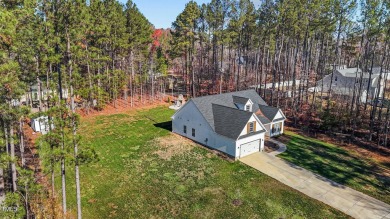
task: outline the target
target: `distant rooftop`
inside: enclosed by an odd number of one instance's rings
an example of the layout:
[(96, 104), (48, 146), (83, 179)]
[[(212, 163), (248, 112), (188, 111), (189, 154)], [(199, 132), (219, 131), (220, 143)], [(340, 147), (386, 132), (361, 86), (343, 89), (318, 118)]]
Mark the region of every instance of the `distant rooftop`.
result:
[[(354, 78), (361, 75), (362, 71), (360, 68), (349, 68), (341, 67), (336, 70), (345, 77), (352, 77)], [(381, 69), (380, 67), (374, 67), (372, 70), (371, 78), (372, 76), (376, 77), (380, 75)], [(369, 72), (363, 72), (363, 78), (369, 78), (370, 74)], [(388, 74), (390, 73), (388, 70), (382, 69), (382, 74)]]

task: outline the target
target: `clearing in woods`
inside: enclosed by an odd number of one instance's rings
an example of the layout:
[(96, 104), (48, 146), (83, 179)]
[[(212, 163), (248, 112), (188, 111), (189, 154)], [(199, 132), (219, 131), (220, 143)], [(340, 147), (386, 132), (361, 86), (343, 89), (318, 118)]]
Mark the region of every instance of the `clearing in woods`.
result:
[[(208, 150), (170, 132), (170, 118), (174, 112), (165, 106), (135, 111), (123, 112), (119, 114), (92, 116), (81, 119), (80, 132), (82, 137), (81, 144), (93, 146), (99, 155), (99, 161), (88, 166), (81, 166), (81, 185), (83, 214), (85, 218), (169, 218), (175, 217), (184, 218), (349, 218), (346, 215), (320, 202), (310, 198), (239, 162), (232, 162), (221, 158)], [(67, 189), (69, 210), (75, 212), (75, 191), (73, 169), (68, 166), (67, 173)], [(60, 179), (58, 173), (57, 184), (57, 193), (60, 197)]]

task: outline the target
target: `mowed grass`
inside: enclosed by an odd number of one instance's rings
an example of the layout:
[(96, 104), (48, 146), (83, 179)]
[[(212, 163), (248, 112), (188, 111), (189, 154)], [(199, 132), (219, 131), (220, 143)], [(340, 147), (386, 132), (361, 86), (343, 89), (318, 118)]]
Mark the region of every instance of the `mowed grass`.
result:
[(356, 153), (346, 150), (335, 145), (331, 144), (315, 139), (299, 135), (292, 132), (286, 131), (285, 133), (290, 139), (287, 145), (287, 151), (279, 155), (278, 156), (288, 161), (341, 184), (352, 188), (390, 204), (390, 176), (383, 173), (390, 170), (388, 168), (374, 161), (364, 157)]
[[(93, 119), (82, 119), (80, 130), (82, 137), (82, 144), (92, 145), (98, 153), (100, 160), (92, 165), (81, 167), (82, 205), (84, 218), (268, 218), (348, 218), (344, 214), (322, 203), (308, 197), (237, 161), (229, 162), (217, 156), (205, 149), (186, 140), (182, 141), (176, 144), (187, 144), (176, 148), (179, 152), (175, 154), (175, 150), (169, 150), (169, 144), (175, 145), (174, 139), (179, 138), (169, 132), (169, 125), (170, 117), (174, 112), (163, 107), (141, 111), (137, 113), (100, 116)], [(73, 169), (68, 168), (67, 190), (69, 211), (75, 212), (75, 191), (73, 173)], [(159, 139), (169, 139), (163, 145)], [(159, 156), (165, 153), (170, 156)]]

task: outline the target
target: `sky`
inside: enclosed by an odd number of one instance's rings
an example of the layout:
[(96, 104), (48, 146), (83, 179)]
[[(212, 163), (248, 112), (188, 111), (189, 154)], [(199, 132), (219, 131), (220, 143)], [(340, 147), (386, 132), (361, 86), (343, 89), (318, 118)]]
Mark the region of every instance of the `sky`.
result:
[[(170, 28), (172, 23), (176, 18), (184, 9), (186, 4), (190, 0), (132, 0), (137, 6), (138, 8), (151, 23), (157, 28)], [(198, 4), (208, 3), (212, 0), (196, 0)], [(121, 0), (121, 2), (125, 3), (125, 0)]]
[[(152, 24), (157, 28), (170, 28), (172, 23), (176, 18), (184, 9), (186, 4), (190, 0), (133, 0), (139, 9)], [(212, 0), (195, 0), (200, 5), (204, 3), (208, 3)], [(124, 4), (126, 3), (126, 0), (119, 0)], [(255, 4), (261, 0), (254, 0)]]

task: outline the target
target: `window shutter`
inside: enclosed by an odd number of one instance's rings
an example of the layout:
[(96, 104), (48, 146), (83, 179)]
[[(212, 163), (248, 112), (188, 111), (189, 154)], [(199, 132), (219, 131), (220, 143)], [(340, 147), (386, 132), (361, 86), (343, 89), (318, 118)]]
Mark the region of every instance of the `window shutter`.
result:
[(253, 132), (256, 132), (256, 122), (256, 121), (252, 123), (254, 123), (254, 127)]
[(251, 133), (250, 132), (250, 123), (248, 123), (247, 126), (247, 134)]

